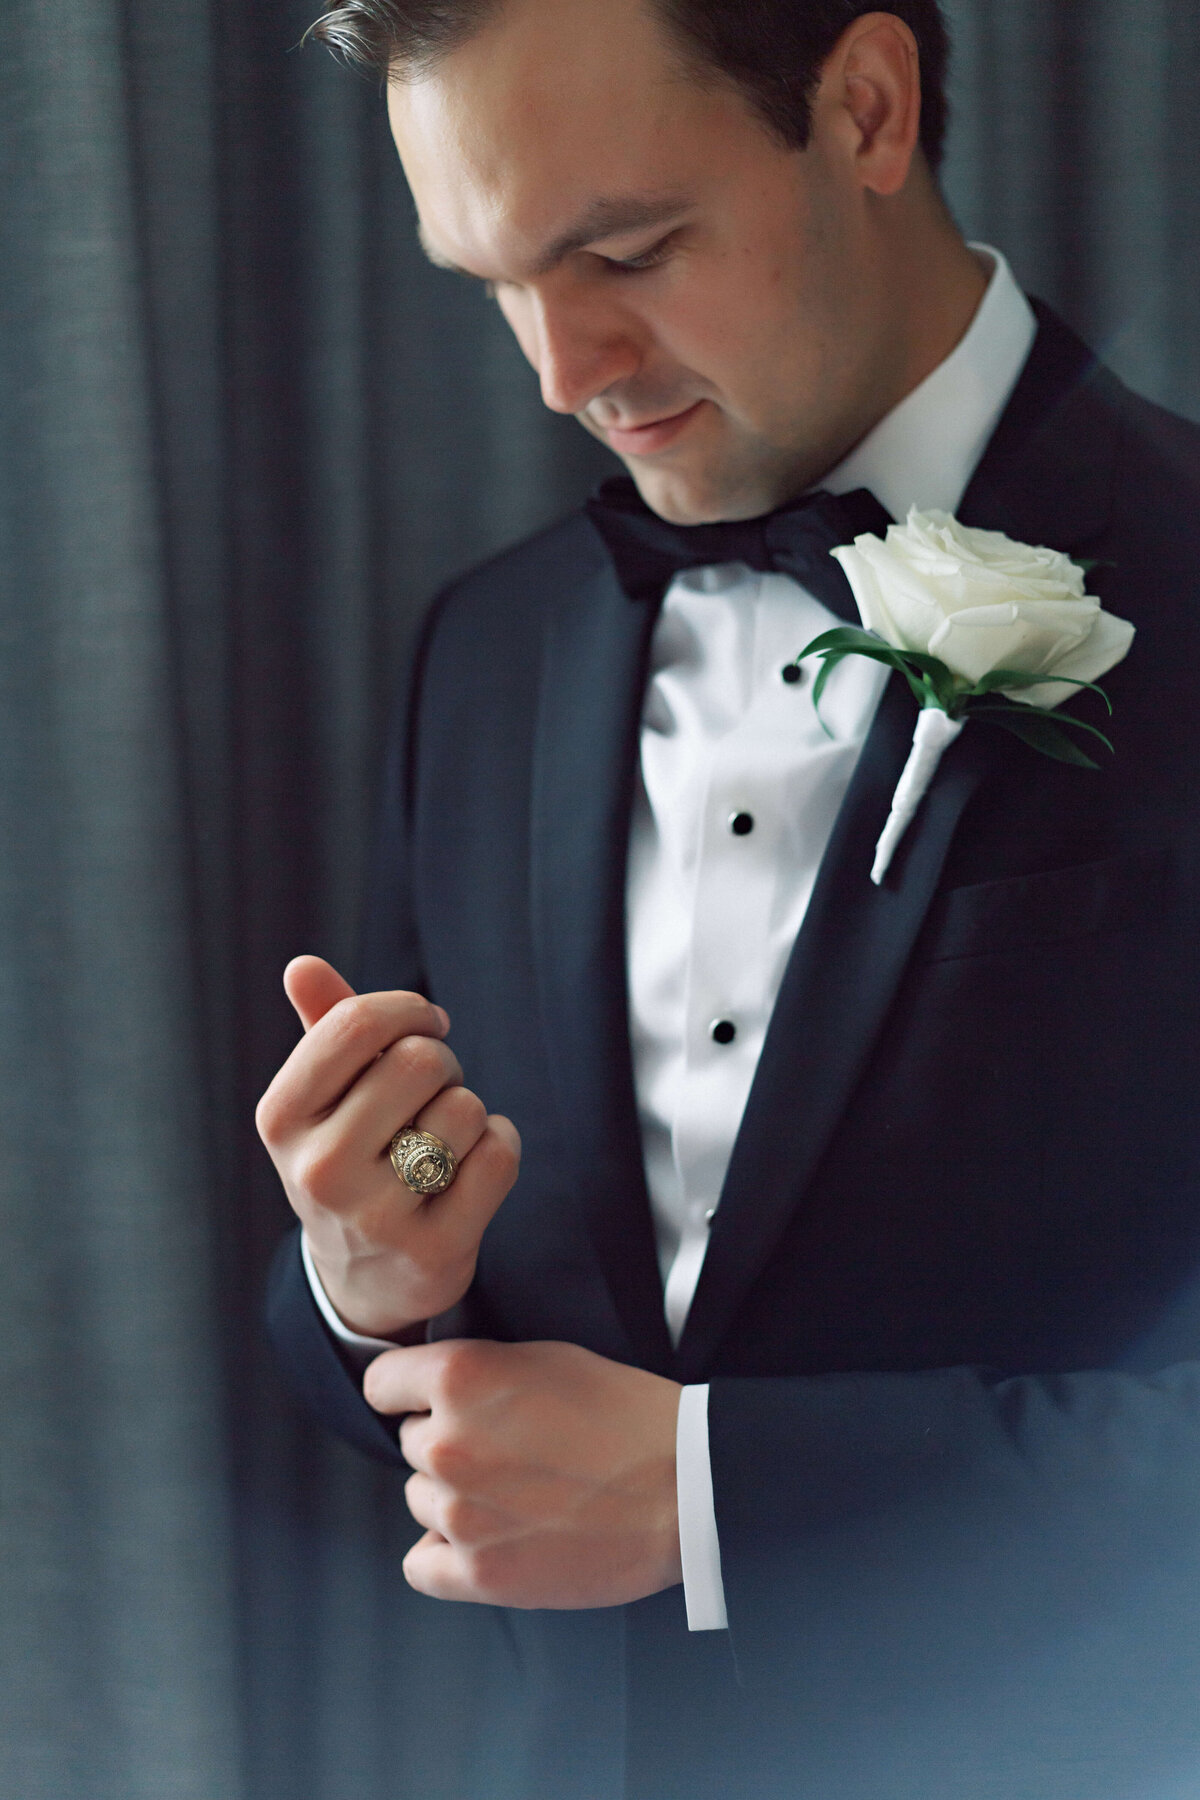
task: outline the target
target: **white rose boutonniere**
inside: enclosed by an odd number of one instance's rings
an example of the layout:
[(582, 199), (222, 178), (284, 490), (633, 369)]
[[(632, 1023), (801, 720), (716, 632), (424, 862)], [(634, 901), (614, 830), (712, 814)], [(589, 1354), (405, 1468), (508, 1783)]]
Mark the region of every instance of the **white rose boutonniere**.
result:
[(1004, 726), (1038, 751), (1082, 767), (1097, 768), (1064, 727), (1096, 737), (1111, 750), (1108, 740), (1092, 726), (1067, 715), (1052, 721), (1047, 713), (1125, 659), (1134, 638), (1134, 626), (1103, 611), (1098, 600), (1086, 593), (1086, 569), (1058, 551), (1019, 544), (998, 532), (967, 528), (947, 513), (913, 509), (904, 525), (890, 527), (885, 541), (869, 534), (833, 551), (849, 579), (865, 629), (840, 627), (815, 639), (796, 660), (818, 654), (824, 663), (813, 689), (817, 705), (832, 669), (848, 655), (863, 654), (901, 670), (921, 705), (910, 757), (900, 780), (871, 871), (879, 885), (945, 751), (971, 716)]

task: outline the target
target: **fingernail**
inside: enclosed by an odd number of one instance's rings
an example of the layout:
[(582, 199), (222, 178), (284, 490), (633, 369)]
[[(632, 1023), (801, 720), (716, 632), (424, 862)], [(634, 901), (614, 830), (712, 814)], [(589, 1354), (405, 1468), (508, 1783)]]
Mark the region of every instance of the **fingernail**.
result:
[(434, 1011), (440, 1022), (443, 1032), (448, 1032), (450, 1028), (450, 1019), (448, 1013), (440, 1006), (435, 1005)]

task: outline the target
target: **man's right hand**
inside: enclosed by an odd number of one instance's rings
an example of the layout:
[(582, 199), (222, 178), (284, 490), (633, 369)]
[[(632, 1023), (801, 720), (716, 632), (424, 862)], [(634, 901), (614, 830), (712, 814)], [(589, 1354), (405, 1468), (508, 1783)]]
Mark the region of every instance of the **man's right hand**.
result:
[[(306, 1031), (258, 1105), (257, 1126), (305, 1232), (314, 1263), (332, 1306), (350, 1329), (369, 1336), (396, 1337), (456, 1303), (471, 1283), (482, 1233), (517, 1178), (521, 1146), (515, 1127), (504, 1117), (487, 1115), (481, 1101), (462, 1085), (462, 1070), (443, 1040), (450, 1026), (446, 1014), (417, 994), (396, 991), (358, 996), (328, 963), (307, 955), (288, 964), (284, 987)], [(460, 1164), (455, 1181), (443, 1194), (424, 1199), (398, 1180), (388, 1154), (395, 1133), (410, 1122), (447, 1142)]]

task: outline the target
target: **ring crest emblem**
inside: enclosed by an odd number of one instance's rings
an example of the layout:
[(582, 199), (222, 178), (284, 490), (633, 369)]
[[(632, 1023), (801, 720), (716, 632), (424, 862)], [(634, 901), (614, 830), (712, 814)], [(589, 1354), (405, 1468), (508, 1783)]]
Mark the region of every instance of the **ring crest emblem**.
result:
[(401, 1129), (390, 1142), (390, 1158), (397, 1177), (413, 1192), (423, 1197), (430, 1197), (444, 1192), (453, 1182), (457, 1173), (457, 1161), (449, 1146), (433, 1134), (409, 1126)]

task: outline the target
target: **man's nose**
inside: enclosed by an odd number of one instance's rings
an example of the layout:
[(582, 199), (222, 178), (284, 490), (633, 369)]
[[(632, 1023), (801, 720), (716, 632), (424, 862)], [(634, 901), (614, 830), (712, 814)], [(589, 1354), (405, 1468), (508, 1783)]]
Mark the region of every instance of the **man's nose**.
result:
[(642, 358), (632, 321), (619, 309), (603, 306), (591, 299), (584, 301), (538, 300), (534, 309), (534, 357), (544, 403), (552, 411), (578, 415), (600, 394), (636, 373)]

